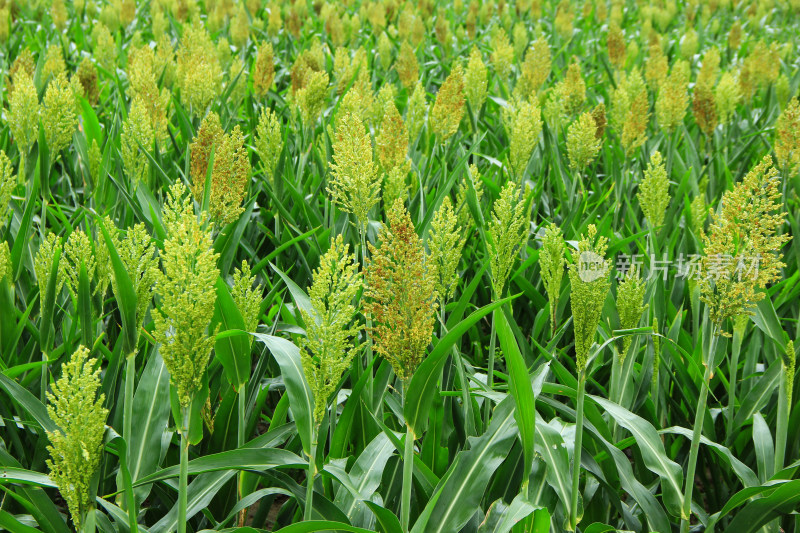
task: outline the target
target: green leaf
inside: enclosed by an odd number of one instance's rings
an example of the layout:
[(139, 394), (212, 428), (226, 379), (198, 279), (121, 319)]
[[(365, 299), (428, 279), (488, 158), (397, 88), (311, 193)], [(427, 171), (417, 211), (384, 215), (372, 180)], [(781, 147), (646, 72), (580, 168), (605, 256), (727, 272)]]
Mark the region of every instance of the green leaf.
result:
[(409, 383), (408, 389), (409, 393), (405, 401), (404, 414), (406, 421), (411, 427), (417, 437), (421, 436), (424, 432), (427, 422), (428, 415), (442, 367), (452, 346), (460, 340), (461, 336), (483, 317), (516, 297), (512, 296), (491, 303), (475, 311), (452, 328), (435, 346), (429, 355), (423, 361), (417, 369)]
[(760, 530), (762, 526), (777, 518), (797, 511), (800, 500), (800, 480), (795, 480), (781, 485), (778, 489), (766, 496), (755, 500), (746, 505), (732, 520), (726, 530), (738, 533), (754, 533)]
[(117, 291), (115, 300), (120, 312), (122, 328), (123, 353), (127, 355), (135, 352), (138, 336), (137, 297), (131, 278), (120, 258), (113, 241), (104, 224), (98, 223), (98, 227), (101, 231), (108, 250)]
[[(170, 376), (157, 349), (150, 357), (138, 383), (133, 401), (132, 418), (132, 427), (138, 430), (133, 431), (128, 449), (128, 463), (133, 483), (156, 471), (161, 456), (162, 438), (169, 422), (170, 408), (169, 400), (170, 394)], [(151, 489), (151, 485), (136, 486), (135, 493), (138, 502), (144, 501)]]
[[(234, 335), (226, 336), (216, 336), (215, 349), (215, 355), (222, 365), (227, 379), (237, 390), (246, 384), (250, 376), (251, 366), (251, 352), (249, 338), (245, 335)], [(220, 333), (225, 331), (234, 330), (244, 331), (246, 329), (244, 321), (227, 285), (222, 278), (218, 278), (216, 284), (215, 320), (220, 324)]]
[(413, 533), (458, 533), (478, 509), (490, 479), (495, 471), (506, 457), (517, 435), (517, 429), (514, 417), (513, 399), (509, 397), (495, 408), (490, 426), (484, 434), (474, 440), (469, 450), (463, 451), (458, 454), (453, 465), (434, 492), (434, 496), (428, 503), (412, 529)]
[(309, 456), (313, 435), (313, 422), (314, 398), (313, 393), (307, 381), (302, 367), (300, 351), (296, 345), (285, 339), (265, 334), (253, 333), (255, 339), (265, 344), (278, 362), (290, 402), (290, 407), (295, 420), (299, 435), (302, 442), (304, 452)]
[(298, 523), (280, 529), (275, 533), (310, 533), (320, 531), (343, 531), (355, 533), (373, 533), (369, 530), (352, 526), (344, 523), (332, 521), (327, 521), (311, 520)]
[(49, 416), (45, 405), (37, 398), (26, 389), (13, 380), (0, 373), (0, 388), (6, 391), (10, 398), (28, 412), (45, 432), (53, 432), (59, 429)]
[(496, 309), (493, 311), (499, 342), (508, 366), (510, 382), (509, 387), (515, 403), (515, 417), (519, 430), (525, 461), (522, 474), (524, 481), (528, 479), (533, 464), (534, 452), (536, 416), (534, 394), (529, 373), (507, 318), (502, 309)]

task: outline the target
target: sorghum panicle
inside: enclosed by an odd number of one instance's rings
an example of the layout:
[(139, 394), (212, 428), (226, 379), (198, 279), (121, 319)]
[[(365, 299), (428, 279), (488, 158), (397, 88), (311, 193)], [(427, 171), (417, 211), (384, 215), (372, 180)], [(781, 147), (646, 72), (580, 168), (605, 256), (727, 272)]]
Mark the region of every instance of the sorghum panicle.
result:
[(373, 160), (373, 151), (369, 134), (360, 119), (355, 115), (347, 114), (337, 129), (333, 146), (333, 161), (330, 165), (331, 175), (327, 189), (333, 201), (340, 209), (353, 215), (360, 230), (366, 228), (370, 209), (378, 202), (380, 193), (380, 179), (377, 166)]
[(577, 370), (584, 370), (588, 362), (589, 351), (594, 341), (604, 303), (610, 287), (610, 262), (605, 256), (608, 240), (603, 237), (597, 238), (594, 244), (597, 232), (595, 225), (589, 225), (587, 236), (582, 237), (576, 250), (572, 254), (573, 261), (569, 266), (569, 275), (571, 290), (571, 307), (573, 318)]
[(211, 235), (202, 228), (195, 214), (185, 187), (179, 182), (170, 188), (169, 197), (163, 211), (164, 224), (167, 234), (161, 256), (162, 269), (156, 277), (156, 290), (160, 303), (153, 316), (154, 326), (154, 338), (160, 345), (160, 352), (171, 377), (171, 382), (176, 388), (181, 406), (188, 406), (201, 383), (215, 340), (215, 333), (209, 330), (216, 299), (215, 283), (219, 274), (216, 265), (219, 255), (214, 253)]
[(436, 273), (425, 253), (423, 244), (401, 200), (397, 200), (388, 211), (389, 224), (380, 231), (380, 246), (369, 245), (372, 259), (366, 270), (366, 311), (372, 316), (373, 324), (370, 333), (374, 340), (376, 351), (389, 361), (398, 377), (404, 382), (408, 382), (421, 362), (432, 336), (437, 306)]
[(440, 299), (440, 306), (444, 306), (446, 300), (450, 299), (454, 294), (458, 280), (457, 271), (465, 241), (463, 230), (459, 225), (449, 196), (446, 196), (433, 218), (427, 240), (430, 255), (429, 259), (431, 266), (436, 272), (436, 291)]
[[(629, 268), (623, 280), (618, 284), (616, 304), (621, 329), (632, 329), (637, 327), (647, 306), (644, 302), (644, 298), (646, 286), (640, 275), (639, 269), (634, 266)], [(625, 359), (628, 350), (632, 342), (632, 337), (626, 335), (623, 339), (623, 348), (620, 354), (621, 361)]]
[(748, 313), (750, 308), (765, 296), (761, 289), (779, 278), (781, 269), (784, 265), (780, 257), (780, 250), (790, 237), (777, 231), (785, 224), (786, 213), (779, 202), (780, 198), (778, 171), (772, 165), (771, 156), (765, 156), (761, 163), (755, 166), (733, 190), (724, 194), (720, 211), (712, 215), (712, 224), (704, 241), (704, 254), (701, 260), (701, 298), (709, 307), (710, 318), (720, 332), (725, 320)]
[(438, 91), (431, 113), (431, 125), (433, 130), (440, 142), (444, 142), (457, 131), (465, 112), (465, 104), (464, 89), (465, 83), (463, 70), (460, 64), (456, 64)]
[(797, 97), (794, 97), (777, 119), (775, 126), (776, 135), (774, 147), (776, 158), (780, 167), (795, 175), (800, 169), (800, 104)]
[(315, 270), (309, 296), (312, 312), (301, 311), (306, 327), (306, 336), (300, 340), (301, 360), (304, 372), (314, 395), (315, 405), (313, 417), (316, 426), (321, 423), (330, 397), (337, 387), (343, 373), (349, 366), (352, 359), (360, 350), (361, 346), (354, 342), (362, 328), (356, 318), (359, 310), (356, 298), (362, 287), (362, 277), (354, 257), (349, 251), (340, 234), (333, 241), (329, 250), (321, 257), (319, 267)]
[(51, 158), (55, 158), (56, 154), (71, 144), (72, 138), (78, 124), (75, 108), (75, 98), (64, 73), (61, 73), (49, 83), (43, 99), (42, 112), (42, 120), (46, 141), (51, 154)]
[(492, 218), (488, 228), (490, 260), (493, 288), (497, 297), (501, 296), (509, 276), (518, 251), (526, 245), (530, 229), (530, 213), (526, 208), (526, 201), (521, 197), (520, 188), (514, 183), (509, 180), (501, 190), (499, 198), (494, 202)]
[(283, 139), (281, 129), (281, 123), (276, 113), (270, 109), (264, 109), (259, 116), (256, 133), (255, 145), (270, 184), (274, 187), (276, 178), (275, 173), (283, 146)]
[(96, 360), (89, 357), (89, 351), (81, 345), (72, 355), (69, 361), (62, 365), (61, 376), (55, 383), (51, 392), (47, 393), (47, 413), (59, 429), (46, 434), (50, 444), (47, 448), (51, 457), (47, 462), (51, 477), (68, 506), (76, 530), (80, 532), (86, 512), (93, 506), (91, 495), (91, 484), (101, 460), (108, 410), (103, 407), (106, 395), (97, 393), (101, 387), (100, 368), (93, 370)]
[(662, 225), (670, 201), (669, 188), (669, 181), (663, 159), (659, 151), (655, 151), (651, 156), (648, 166), (644, 173), (644, 177), (639, 186), (637, 196), (642, 211), (649, 223), (651, 228), (656, 228)]
[(585, 112), (578, 117), (570, 126), (567, 133), (567, 149), (571, 168), (581, 172), (593, 161), (599, 152), (602, 142), (597, 136), (597, 125), (591, 113)]

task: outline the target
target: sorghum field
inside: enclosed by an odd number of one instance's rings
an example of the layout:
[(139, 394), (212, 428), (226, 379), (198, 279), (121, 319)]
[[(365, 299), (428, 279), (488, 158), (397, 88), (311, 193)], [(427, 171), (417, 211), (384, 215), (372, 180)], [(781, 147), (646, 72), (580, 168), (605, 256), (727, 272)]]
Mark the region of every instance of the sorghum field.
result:
[(800, 121), (798, 56), (800, 4), (797, 0), (593, 0), (347, 0), (74, 0), (0, 0), (0, 355), (0, 531), (105, 533), (227, 531), (438, 533), (567, 532), (800, 532), (800, 392), (794, 378), (799, 317)]

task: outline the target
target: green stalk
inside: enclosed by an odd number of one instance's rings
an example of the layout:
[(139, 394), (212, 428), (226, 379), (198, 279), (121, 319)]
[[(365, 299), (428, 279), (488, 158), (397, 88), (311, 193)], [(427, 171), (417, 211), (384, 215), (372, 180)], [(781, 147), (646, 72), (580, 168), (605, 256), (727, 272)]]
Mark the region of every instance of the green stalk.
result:
[(744, 328), (734, 327), (732, 343), (732, 351), (730, 363), (730, 373), (728, 387), (728, 406), (726, 410), (726, 418), (728, 433), (726, 440), (729, 445), (736, 433), (733, 431), (734, 415), (736, 396), (738, 368), (740, 354), (743, 337)]
[(680, 532), (688, 533), (693, 489), (703, 423), (706, 408), (709, 386), (718, 338), (718, 332), (716, 326), (712, 333), (708, 354), (704, 361), (705, 369), (694, 422), (687, 473), (685, 483)]
[(782, 363), (782, 370), (779, 388), (779, 393), (776, 430), (775, 451), (774, 458), (775, 464), (774, 473), (779, 472), (784, 466), (785, 453), (787, 438), (790, 406), (789, 403), (789, 388), (788, 377), (786, 371), (786, 365)]
[(128, 446), (130, 446), (132, 434), (132, 414), (134, 390), (135, 372), (135, 360), (136, 354), (135, 350), (126, 356), (125, 395), (124, 400), (123, 423), (123, 437)]
[(578, 377), (577, 406), (576, 411), (576, 425), (573, 457), (572, 480), (572, 485), (568, 531), (574, 531), (577, 529), (580, 468), (584, 412), (585, 387), (586, 381), (586, 373), (585, 369), (580, 369)]
[[(366, 325), (366, 362), (362, 363), (361, 372), (362, 373), (373, 357), (373, 353), (371, 336), (369, 333), (372, 328), (371, 314), (367, 312), (365, 317)], [(359, 232), (361, 248), (362, 262), (362, 272), (366, 267), (367, 263), (366, 224), (359, 225)], [(373, 388), (373, 380), (368, 378), (366, 385), (370, 410), (372, 408)]]
[(310, 448), (307, 479), (306, 498), (304, 513), (304, 521), (308, 521), (312, 519), (313, 499), (313, 485), (316, 472), (316, 462), (317, 438), (318, 428), (315, 428), (312, 437)]
[[(493, 376), (495, 359), (496, 343), (496, 328), (495, 324), (494, 313), (492, 313), (489, 350), (488, 358), (487, 381), (487, 385), (490, 392), (493, 388)], [(484, 420), (488, 423), (490, 412), (490, 401), (486, 398), (484, 401)]]
[[(401, 508), (401, 525), (404, 532), (408, 533), (409, 529), (410, 515), (411, 491), (413, 467), (413, 457), (414, 437), (410, 425), (406, 424), (406, 437), (404, 447), (402, 487)], [(406, 392), (406, 385), (404, 382), (403, 389), (402, 403), (404, 407)]]
[(191, 401), (189, 405), (181, 407), (183, 421), (181, 431), (180, 467), (179, 478), (178, 522), (178, 533), (186, 533), (187, 509), (188, 466), (189, 431), (191, 420)]
[(95, 533), (96, 529), (96, 519), (95, 506), (91, 504), (84, 518), (83, 523), (81, 527), (81, 533)]
[[(240, 450), (243, 446), (245, 441), (246, 417), (246, 384), (242, 384), (237, 392), (238, 400), (238, 415), (239, 421), (237, 431), (237, 446)], [(237, 488), (239, 500), (243, 499), (243, 487), (245, 472), (241, 470), (238, 475), (238, 479)], [(243, 508), (239, 514), (239, 526), (243, 528), (247, 512), (247, 508)]]

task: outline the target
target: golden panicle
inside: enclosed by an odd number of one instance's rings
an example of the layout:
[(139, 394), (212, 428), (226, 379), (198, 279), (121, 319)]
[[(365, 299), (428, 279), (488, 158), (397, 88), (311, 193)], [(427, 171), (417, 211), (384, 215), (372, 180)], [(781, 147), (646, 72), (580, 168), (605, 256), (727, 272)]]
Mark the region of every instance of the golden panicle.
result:
[(215, 97), (219, 95), (223, 74), (223, 69), (213, 43), (205, 27), (198, 17), (192, 24), (185, 27), (177, 55), (177, 68), (176, 73), (181, 102), (195, 115), (202, 115)]
[(514, 57), (514, 49), (505, 31), (500, 29), (495, 35), (492, 42), (492, 47), (491, 62), (496, 74), (506, 84), (510, 75)]
[(154, 143), (154, 134), (148, 113), (147, 106), (141, 96), (137, 95), (132, 102), (128, 117), (124, 123), (121, 138), (121, 152), (124, 168), (134, 183), (146, 181), (149, 170), (149, 161), (146, 155), (140, 149), (150, 152)]
[(301, 118), (304, 124), (309, 126), (313, 126), (321, 114), (326, 102), (328, 95), (329, 75), (325, 72), (321, 71), (311, 70), (307, 77), (305, 86), (295, 92), (295, 101), (299, 109)]
[(402, 166), (406, 160), (408, 152), (408, 132), (402, 117), (399, 113), (394, 102), (390, 101), (385, 104), (385, 114), (381, 122), (380, 132), (376, 137), (376, 150), (381, 167), (387, 172), (394, 168)]
[(11, 212), (11, 204), (13, 192), (17, 185), (17, 177), (14, 173), (12, 163), (3, 150), (0, 150), (0, 234), (4, 227)]
[(334, 239), (329, 250), (321, 257), (319, 266), (315, 271), (309, 293), (311, 312), (301, 311), (306, 327), (306, 336), (300, 340), (301, 361), (304, 373), (313, 393), (315, 404), (313, 415), (315, 427), (321, 423), (331, 395), (337, 388), (342, 375), (361, 348), (355, 341), (362, 327), (356, 320), (359, 311), (357, 296), (362, 288), (362, 279), (356, 260), (340, 235)]
[(605, 105), (602, 101), (592, 110), (591, 114), (596, 126), (596, 138), (600, 140), (603, 138), (607, 124), (607, 121)]
[(736, 109), (742, 97), (738, 81), (733, 73), (729, 72), (723, 73), (715, 90), (714, 94), (716, 110), (720, 124), (728, 124), (732, 119), (736, 111)]
[(680, 52), (682, 57), (687, 60), (691, 59), (697, 52), (699, 48), (699, 37), (697, 31), (690, 27), (684, 34), (680, 40)]
[(253, 71), (253, 87), (256, 94), (263, 98), (267, 93), (271, 87), (274, 79), (275, 72), (274, 55), (272, 43), (268, 42), (263, 42), (259, 47)]
[(440, 88), (431, 111), (431, 125), (434, 133), (440, 142), (444, 142), (457, 131), (465, 112), (465, 104), (464, 89), (465, 83), (463, 70), (460, 64), (456, 64)]
[(381, 66), (384, 71), (388, 71), (392, 64), (393, 44), (385, 31), (381, 33), (379, 38), (377, 48)]
[(197, 193), (204, 189), (208, 171), (212, 151), (220, 141), (224, 134), (219, 117), (216, 113), (212, 112), (205, 116), (194, 140), (189, 146), (190, 156), (190, 162), (191, 180), (193, 184), (194, 196), (202, 202), (203, 195)]
[(411, 90), (419, 80), (419, 66), (416, 55), (414, 50), (408, 42), (404, 41), (401, 45), (394, 67), (401, 83), (407, 90)]
[(570, 0), (562, 0), (558, 4), (554, 21), (554, 26), (559, 37), (566, 39), (572, 34), (574, 27), (574, 14)]
[(645, 63), (645, 78), (649, 87), (655, 90), (662, 86), (668, 74), (669, 68), (668, 59), (664, 54), (660, 44), (653, 44), (649, 46), (648, 57)]
[(56, 78), (62, 74), (67, 74), (66, 66), (61, 46), (53, 44), (47, 48), (44, 63), (41, 70), (41, 76), (43, 80), (47, 80), (49, 78)]
[(47, 448), (50, 456), (47, 462), (51, 478), (66, 502), (76, 530), (81, 532), (84, 518), (93, 505), (91, 494), (92, 480), (100, 464), (108, 410), (103, 407), (105, 395), (97, 392), (101, 388), (100, 369), (95, 359), (90, 357), (87, 349), (81, 345), (61, 368), (61, 375), (56, 381), (51, 392), (47, 393), (47, 412), (58, 429), (46, 434), (50, 443)]
[(562, 96), (565, 100), (565, 109), (568, 114), (573, 115), (579, 112), (585, 103), (586, 99), (586, 86), (581, 73), (581, 69), (579, 63), (574, 59), (568, 68), (563, 84)]
[(432, 336), (437, 306), (436, 273), (426, 256), (422, 242), (401, 200), (397, 200), (388, 211), (389, 224), (382, 229), (379, 236), (381, 241), (379, 247), (369, 244), (372, 260), (366, 270), (366, 310), (372, 317), (372, 327), (370, 333), (374, 340), (376, 351), (390, 362), (396, 374), (404, 383), (408, 383), (423, 358)]
[(23, 73), (33, 80), (35, 69), (35, 63), (32, 52), (27, 48), (23, 48), (13, 62), (9, 70), (6, 82), (7, 86), (7, 96), (10, 101), (14, 92), (17, 74)]
[[(241, 267), (235, 270), (233, 277), (231, 289), (231, 295), (236, 305), (242, 316), (244, 322), (245, 330), (251, 333), (256, 331), (258, 325), (261, 305), (263, 298), (263, 292), (264, 286), (260, 284), (256, 285), (256, 280), (255, 275), (251, 273), (251, 269), (249, 264), (246, 260), (242, 260)], [(251, 345), (253, 340), (250, 336)]]
[(624, 35), (619, 25), (613, 22), (609, 27), (607, 38), (607, 50), (611, 64), (617, 68), (623, 68), (625, 63), (626, 55), (626, 45)]
[(162, 271), (157, 274), (156, 289), (160, 304), (153, 314), (154, 326), (154, 338), (160, 345), (160, 352), (171, 377), (171, 383), (176, 387), (180, 406), (188, 406), (200, 386), (215, 340), (215, 333), (209, 330), (216, 299), (215, 283), (219, 275), (216, 265), (218, 254), (214, 253), (211, 235), (203, 229), (193, 211), (190, 198), (186, 193), (185, 187), (179, 182), (171, 187), (167, 204), (163, 210), (164, 224), (167, 234), (161, 254)]
[(90, 58), (84, 56), (76, 72), (76, 75), (83, 89), (83, 93), (90, 104), (95, 105), (97, 102), (99, 97), (98, 74), (96, 69)]
[(106, 25), (102, 23), (98, 23), (93, 26), (92, 33), (92, 38), (94, 57), (102, 67), (113, 72), (116, 71), (117, 49), (114, 38)]
[(786, 170), (790, 174), (796, 174), (800, 168), (800, 104), (795, 96), (781, 113), (776, 122), (775, 127), (776, 136), (774, 146), (776, 158), (781, 168)]
[(741, 21), (736, 19), (731, 26), (728, 36), (728, 45), (729, 49), (734, 50), (738, 50), (741, 43), (743, 33)]
[(708, 86), (700, 84), (696, 84), (694, 90), (692, 108), (693, 113), (696, 122), (701, 131), (708, 136), (712, 135), (714, 130), (718, 124), (718, 118), (715, 97), (712, 89)]
[(453, 297), (458, 280), (457, 269), (460, 261), (465, 240), (463, 228), (458, 225), (458, 221), (449, 196), (446, 196), (433, 218), (427, 239), (427, 244), (430, 251), (429, 259), (432, 271), (435, 268), (436, 276), (436, 291), (440, 299), (440, 306), (444, 306), (447, 300)]
[(669, 181), (661, 153), (656, 150), (652, 155), (637, 193), (637, 197), (641, 208), (651, 228), (655, 229), (662, 225), (670, 202), (669, 187)]
[[(248, 186), (250, 181), (251, 167), (247, 149), (244, 143), (244, 136), (238, 124), (232, 131), (224, 134), (218, 141), (215, 148), (208, 207), (211, 218), (219, 224), (223, 225), (235, 222), (244, 209), (241, 205), (247, 193)], [(195, 197), (201, 203), (204, 196), (205, 179), (193, 184)]]
[(369, 211), (377, 203), (380, 196), (380, 180), (377, 167), (373, 159), (373, 150), (369, 134), (360, 118), (349, 113), (343, 119), (336, 131), (333, 143), (333, 161), (330, 165), (331, 175), (327, 190), (332, 200), (340, 209), (353, 215), (357, 226), (361, 232), (365, 231), (368, 220)]
[(532, 100), (535, 96), (550, 74), (551, 70), (551, 54), (549, 46), (545, 38), (541, 37), (534, 41), (532, 47), (527, 50), (523, 61), (520, 67), (520, 76), (515, 87), (515, 92), (518, 97)]
[(250, 21), (244, 5), (240, 3), (235, 15), (231, 20), (230, 29), (229, 29), (232, 42), (234, 45), (240, 48), (245, 46), (250, 36)]
[(716, 327), (716, 332), (720, 333), (726, 319), (749, 313), (749, 309), (765, 296), (761, 289), (779, 278), (781, 269), (784, 265), (780, 256), (781, 247), (790, 239), (790, 235), (777, 233), (785, 223), (786, 213), (780, 203), (779, 178), (770, 156), (766, 156), (732, 190), (724, 193), (721, 209), (712, 215), (712, 224), (704, 241), (704, 254), (701, 261), (701, 299), (708, 305), (710, 318)]
[(610, 262), (605, 256), (607, 249), (607, 238), (601, 237), (596, 239), (597, 231), (595, 225), (589, 225), (587, 236), (582, 236), (577, 249), (572, 252), (572, 262), (569, 266), (569, 275), (571, 290), (571, 305), (575, 343), (576, 363), (579, 371), (586, 370), (589, 358), (589, 350), (594, 342), (604, 303), (610, 287)]

